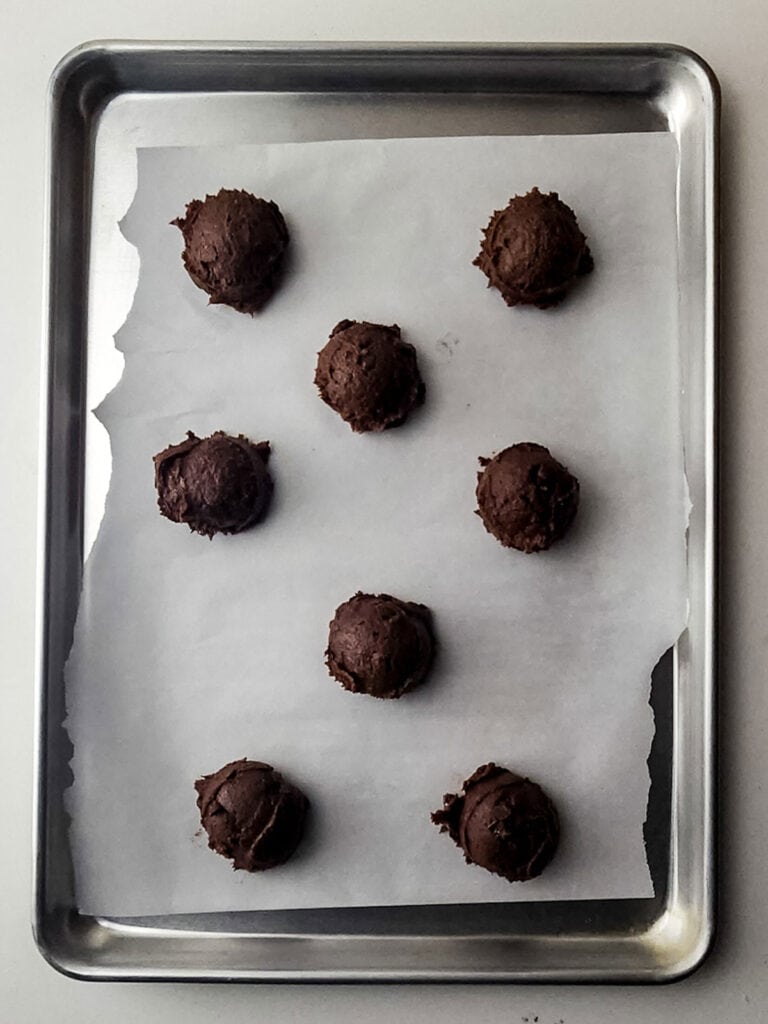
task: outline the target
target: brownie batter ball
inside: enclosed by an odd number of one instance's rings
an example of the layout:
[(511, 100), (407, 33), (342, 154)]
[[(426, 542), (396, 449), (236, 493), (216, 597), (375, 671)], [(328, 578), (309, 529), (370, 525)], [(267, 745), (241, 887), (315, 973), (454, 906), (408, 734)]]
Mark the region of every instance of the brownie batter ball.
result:
[(420, 375), (414, 346), (402, 341), (399, 327), (344, 320), (335, 326), (327, 343), (318, 355), (315, 380), (322, 399), (344, 419), (355, 432), (382, 431), (402, 424), (410, 412), (424, 401), (425, 387)]
[(231, 534), (243, 531), (261, 519), (269, 503), (272, 491), (272, 482), (267, 467), (270, 451), (268, 442), (254, 443), (242, 435), (235, 437), (219, 431), (203, 439), (188, 431), (187, 440), (171, 446), (154, 456), (156, 490), (161, 514), (172, 521), (187, 524), (190, 530), (212, 538), (216, 533)]
[(433, 660), (435, 644), (432, 628), (432, 617), (429, 609), (420, 604), (405, 602), (386, 594), (375, 595), (359, 593), (338, 607), (330, 626), (326, 661), (330, 674), (348, 690), (385, 699), (399, 698), (422, 682), (428, 674)]
[(229, 763), (211, 775), (205, 776), (195, 782), (202, 825), (208, 835), (208, 845), (212, 850), (233, 861), (233, 868), (253, 872), (266, 870), (284, 863), (294, 852), (302, 837), (309, 801), (297, 787), (287, 782), (277, 770), (265, 763), (243, 759)]
[(543, 309), (559, 304), (574, 281), (593, 270), (593, 260), (573, 210), (560, 200), (557, 193), (544, 194), (535, 188), (523, 196), (514, 196), (503, 210), (494, 212), (485, 231), (480, 252), (474, 262), (488, 278), (488, 286), (498, 289), (508, 306), (531, 304)]
[(497, 538), (503, 546), (529, 553), (547, 549), (567, 532), (576, 514), (579, 501), (579, 481), (541, 445), (525, 442), (508, 447), (491, 459), (480, 458), (480, 464), (484, 467), (478, 475), (476, 494), (479, 507), (477, 511), (487, 531)]
[(183, 263), (192, 281), (208, 294), (210, 304), (226, 304), (241, 312), (252, 314), (260, 310), (274, 292), (278, 282), (289, 237), (284, 219), (277, 205), (243, 190), (222, 188), (216, 195), (207, 195), (204, 201), (193, 200), (186, 206), (186, 216), (170, 222), (181, 229), (184, 238)]
[(541, 874), (556, 853), (560, 832), (558, 815), (554, 804), (538, 784), (489, 762), (478, 768), (463, 784), (463, 794), (445, 794), (442, 808), (431, 815), (431, 820), (450, 836), (463, 851), (466, 861), (480, 866), (511, 881), (527, 881)]

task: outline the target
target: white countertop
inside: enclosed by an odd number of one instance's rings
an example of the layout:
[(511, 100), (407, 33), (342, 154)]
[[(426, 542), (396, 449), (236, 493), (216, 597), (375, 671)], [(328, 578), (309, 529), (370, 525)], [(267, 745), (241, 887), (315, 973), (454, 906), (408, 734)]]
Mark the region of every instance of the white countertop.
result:
[[(524, 5), (503, 0), (325, 0), (285, 0), (271, 4), (233, 0), (215, 6), (195, 0), (140, 0), (120, 5), (104, 0), (62, 6), (41, 0), (6, 0), (0, 7), (0, 37), (5, 41), (0, 104), (2, 244), (0, 248), (1, 342), (0, 463), (4, 482), (0, 539), (2, 576), (0, 628), (6, 667), (0, 688), (0, 717), (5, 733), (1, 751), (6, 826), (0, 840), (0, 866), (10, 883), (0, 904), (0, 1021), (4, 1024), (177, 1021), (282, 1022), (424, 1021), (537, 1022), (541, 1024), (644, 1024), (648, 1021), (757, 1023), (768, 1020), (768, 718), (766, 589), (768, 544), (762, 537), (768, 499), (768, 342), (764, 297), (768, 280), (768, 120), (765, 109), (768, 8), (764, 1), (648, 0), (622, 6), (614, 0), (537, 0)], [(692, 978), (667, 987), (382, 987), (280, 987), (87, 984), (60, 977), (35, 951), (30, 928), (33, 695), (33, 629), (38, 385), (41, 306), (46, 81), (56, 61), (77, 43), (96, 38), (517, 41), (651, 41), (679, 43), (700, 52), (719, 76), (723, 94), (722, 157), (723, 200), (722, 461), (721, 608), (721, 891), (718, 938), (712, 955)]]

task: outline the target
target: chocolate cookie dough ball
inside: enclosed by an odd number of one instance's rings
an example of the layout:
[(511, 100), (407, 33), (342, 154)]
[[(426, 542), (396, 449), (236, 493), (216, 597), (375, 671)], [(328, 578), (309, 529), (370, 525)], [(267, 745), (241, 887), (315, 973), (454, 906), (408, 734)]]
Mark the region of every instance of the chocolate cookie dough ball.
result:
[(207, 195), (204, 201), (194, 200), (187, 204), (185, 217), (175, 219), (172, 223), (180, 228), (184, 237), (183, 263), (192, 281), (209, 295), (210, 304), (226, 304), (241, 312), (253, 314), (261, 309), (277, 287), (289, 238), (285, 221), (277, 205), (243, 190), (222, 188), (216, 195)]
[(474, 262), (488, 278), (488, 286), (498, 289), (508, 306), (531, 304), (543, 309), (559, 304), (575, 280), (593, 270), (593, 260), (573, 210), (560, 200), (557, 193), (545, 194), (534, 188), (525, 195), (512, 198), (504, 209), (494, 212), (486, 229), (479, 254)]
[(414, 347), (402, 340), (399, 327), (344, 320), (335, 326), (327, 343), (318, 355), (315, 379), (321, 398), (344, 419), (355, 432), (382, 431), (402, 424), (410, 412), (424, 401), (425, 387), (420, 374)]
[(242, 435), (234, 437), (220, 431), (202, 439), (189, 432), (186, 441), (169, 447), (154, 456), (156, 490), (161, 514), (172, 521), (187, 524), (190, 530), (212, 538), (216, 533), (231, 534), (241, 532), (259, 521), (266, 511), (272, 492), (272, 482), (267, 467), (270, 451), (268, 442), (254, 443)]
[(195, 781), (201, 823), (208, 835), (208, 845), (212, 850), (233, 861), (233, 868), (256, 872), (276, 867), (289, 859), (302, 838), (309, 801), (297, 787), (287, 782), (277, 770), (265, 763), (243, 759), (227, 764), (218, 771)]
[(528, 553), (546, 550), (567, 532), (576, 515), (579, 499), (579, 481), (541, 445), (525, 442), (508, 447), (491, 459), (480, 458), (480, 464), (484, 467), (478, 475), (476, 494), (479, 507), (477, 511), (487, 531), (497, 538), (502, 545)]
[(430, 610), (423, 605), (400, 600), (387, 594), (375, 595), (359, 593), (338, 607), (330, 624), (326, 663), (331, 675), (350, 691), (385, 699), (398, 698), (418, 685), (426, 678), (433, 660), (435, 645)]
[(462, 794), (445, 794), (442, 808), (431, 815), (431, 820), (461, 848), (468, 863), (476, 864), (511, 881), (527, 881), (541, 874), (552, 859), (557, 849), (560, 831), (558, 815), (554, 804), (538, 784), (494, 764), (490, 763), (480, 767), (464, 782)]

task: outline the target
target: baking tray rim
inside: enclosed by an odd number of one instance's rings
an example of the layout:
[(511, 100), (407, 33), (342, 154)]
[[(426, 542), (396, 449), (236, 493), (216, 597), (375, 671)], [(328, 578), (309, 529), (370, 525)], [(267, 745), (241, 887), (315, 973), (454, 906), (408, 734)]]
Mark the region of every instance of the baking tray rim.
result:
[[(44, 251), (44, 330), (42, 339), (39, 460), (37, 596), (36, 605), (34, 781), (33, 880), (33, 934), (42, 956), (65, 976), (91, 980), (233, 980), (310, 982), (323, 981), (459, 981), (646, 981), (667, 982), (686, 977), (702, 964), (714, 942), (715, 847), (714, 838), (716, 739), (714, 728), (715, 699), (717, 592), (717, 444), (719, 224), (719, 140), (720, 86), (712, 69), (693, 49), (669, 43), (563, 43), (355, 42), (153, 41), (116, 39), (91, 41), (77, 46), (58, 63), (51, 76), (48, 90), (45, 210), (47, 227)], [(51, 499), (50, 472), (55, 445), (52, 438), (53, 348), (55, 344), (53, 246), (55, 234), (54, 163), (58, 106), (74, 72), (102, 54), (115, 58), (129, 54), (231, 55), (239, 52), (249, 56), (359, 59), (460, 56), (469, 60), (531, 58), (646, 57), (683, 63), (697, 76), (702, 90), (705, 139), (704, 171), (707, 181), (703, 219), (706, 278), (704, 321), (705, 396), (705, 506), (702, 700), (705, 768), (702, 784), (704, 816), (702, 897), (699, 924), (683, 957), (655, 971), (602, 970), (506, 971), (467, 971), (350, 969), (295, 971), (249, 969), (232, 971), (168, 969), (138, 970), (94, 967), (78, 961), (51, 933), (47, 897), (47, 803), (49, 702), (47, 678)], [(72, 908), (60, 908), (69, 916), (102, 928), (101, 918), (81, 918)], [(107, 100), (124, 92), (141, 91), (117, 88)]]

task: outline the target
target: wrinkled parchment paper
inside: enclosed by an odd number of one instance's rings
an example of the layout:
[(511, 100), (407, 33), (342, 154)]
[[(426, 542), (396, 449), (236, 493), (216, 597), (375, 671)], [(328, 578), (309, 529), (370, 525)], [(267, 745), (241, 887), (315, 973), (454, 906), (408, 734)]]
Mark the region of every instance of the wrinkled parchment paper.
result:
[[(125, 356), (124, 376), (95, 413), (109, 431), (114, 466), (103, 521), (89, 560), (66, 682), (74, 786), (68, 794), (80, 911), (118, 916), (251, 909), (650, 896), (642, 835), (649, 782), (646, 763), (654, 726), (648, 702), (650, 671), (684, 626), (687, 498), (682, 461), (676, 316), (675, 143), (667, 134), (613, 136), (420, 139), (138, 151), (138, 191), (122, 229), (141, 257), (135, 303), (115, 342)], [(182, 269), (180, 232), (168, 224), (190, 200), (223, 187), (242, 187), (277, 201), (289, 224), (293, 247), (284, 286), (254, 319), (207, 302)], [(517, 886), (464, 863), (458, 849), (429, 822), (429, 813), (480, 764), (492, 759), (539, 780), (559, 804), (563, 828), (561, 850), (543, 878)], [(152, 455), (192, 429), (201, 436), (218, 428), (271, 442), (275, 496), (267, 521), (247, 533), (208, 541), (160, 517), (154, 501)], [(575, 209), (597, 267), (557, 310), (508, 309), (471, 263), (490, 212), (533, 185), (558, 192)], [(296, 857), (279, 869), (248, 877), (208, 850), (195, 807), (194, 779), (242, 756), (270, 761), (304, 789), (313, 804), (309, 831)], [(322, 665), (328, 623), (337, 605), (359, 589), (427, 603), (433, 610), (441, 651), (429, 684), (396, 703), (343, 692)], [(312, 385), (316, 353), (342, 317), (398, 324), (415, 347), (427, 386), (427, 403), (405, 426), (378, 436), (357, 436), (319, 400)], [(581, 479), (582, 505), (571, 535), (551, 552), (527, 556), (500, 548), (473, 513), (477, 460), (521, 439), (543, 443)]]

